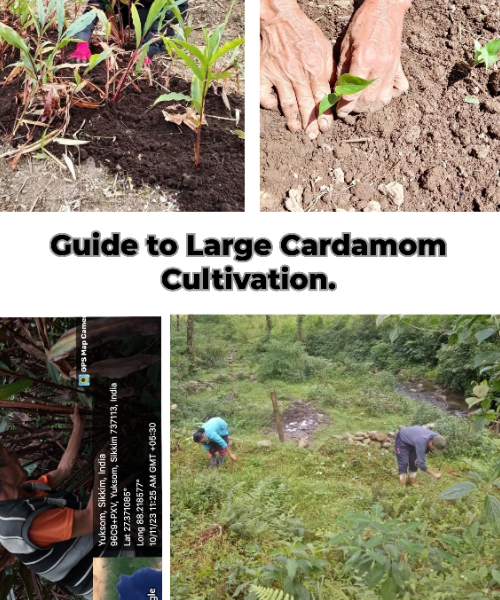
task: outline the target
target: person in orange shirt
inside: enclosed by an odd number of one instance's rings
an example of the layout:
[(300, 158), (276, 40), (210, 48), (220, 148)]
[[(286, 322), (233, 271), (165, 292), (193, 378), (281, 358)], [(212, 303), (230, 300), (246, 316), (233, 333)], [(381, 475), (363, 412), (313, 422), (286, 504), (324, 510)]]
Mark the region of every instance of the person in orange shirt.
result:
[[(67, 447), (57, 469), (44, 475), (37, 480), (28, 480), (28, 473), (21, 465), (15, 454), (10, 452), (0, 443), (0, 542), (8, 552), (4, 552), (0, 560), (0, 569), (12, 563), (17, 558), (36, 572), (42, 572), (47, 579), (67, 585), (76, 593), (92, 598), (92, 537), (93, 532), (92, 505), (93, 491), (87, 503), (83, 502), (76, 496), (60, 490), (62, 485), (71, 473), (76, 462), (84, 432), (85, 420), (75, 403), (71, 419), (74, 427)], [(63, 574), (54, 560), (59, 554), (64, 555), (67, 568)]]

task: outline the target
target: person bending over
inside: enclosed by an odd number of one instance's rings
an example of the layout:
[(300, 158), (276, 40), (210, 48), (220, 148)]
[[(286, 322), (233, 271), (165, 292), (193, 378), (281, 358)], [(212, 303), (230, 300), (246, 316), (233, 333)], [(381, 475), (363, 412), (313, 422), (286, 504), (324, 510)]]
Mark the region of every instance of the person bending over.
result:
[(441, 473), (437, 473), (427, 468), (426, 464), (425, 455), (430, 451), (438, 455), (442, 454), (446, 446), (446, 439), (438, 433), (423, 427), (417, 425), (401, 429), (396, 436), (395, 443), (395, 449), (399, 472), (400, 482), (405, 487), (408, 481), (412, 486), (416, 484), (417, 473), (419, 468), (430, 475), (437, 479), (442, 477)]
[(318, 121), (317, 106), (324, 96), (330, 93), (332, 84), (343, 74), (348, 73), (367, 80), (377, 80), (360, 93), (342, 98), (337, 105), (337, 114), (341, 119), (352, 113), (371, 112), (377, 111), (408, 90), (409, 86), (401, 65), (401, 44), (404, 15), (411, 5), (411, 0), (365, 0), (352, 19), (342, 43), (339, 63), (335, 68), (331, 43), (316, 24), (304, 14), (295, 0), (261, 0), (261, 76), (260, 99), (262, 108), (275, 109), (280, 103), (288, 126), (292, 133), (304, 128), (310, 139), (315, 139), (321, 131), (326, 131), (333, 123), (333, 114), (331, 110), (323, 114)]
[[(236, 460), (236, 456), (230, 452), (230, 448), (227, 423), (221, 417), (214, 417), (209, 420), (193, 434), (193, 440), (197, 443), (201, 443), (207, 452), (210, 462), (210, 468), (214, 468), (223, 464), (226, 452), (232, 460)], [(217, 461), (217, 452), (220, 458)]]
[[(97, 17), (82, 31), (75, 35), (74, 38), (82, 41), (77, 43), (75, 51), (70, 56), (71, 59), (78, 63), (86, 63), (92, 55), (89, 44), (92, 34), (97, 23)], [(167, 10), (162, 22), (168, 25), (160, 32), (159, 27), (160, 24), (158, 18), (152, 25), (145, 37), (145, 43), (160, 35), (172, 36), (175, 30), (171, 27), (171, 23), (178, 23), (171, 9)], [(132, 18), (128, 4), (117, 1), (115, 5), (115, 11), (120, 18), (127, 24), (132, 23)], [(162, 40), (156, 40), (149, 46), (147, 55), (144, 62), (146, 66), (151, 65), (153, 56), (162, 51), (164, 46)], [(153, 0), (142, 0), (142, 3), (136, 5), (141, 22), (141, 26), (144, 28)], [(85, 11), (87, 12), (94, 8), (104, 11), (109, 4), (106, 0), (90, 0)], [(188, 0), (177, 6), (184, 17), (188, 9)]]

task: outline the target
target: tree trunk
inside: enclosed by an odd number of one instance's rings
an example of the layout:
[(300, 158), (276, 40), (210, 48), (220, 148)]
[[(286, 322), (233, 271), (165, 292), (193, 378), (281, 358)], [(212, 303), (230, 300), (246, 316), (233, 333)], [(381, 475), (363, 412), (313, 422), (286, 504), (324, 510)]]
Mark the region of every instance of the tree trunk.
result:
[(195, 315), (187, 315), (187, 344), (189, 359), (190, 357), (191, 366), (194, 366), (195, 360), (195, 346), (194, 337)]
[(303, 339), (303, 330), (302, 332), (304, 317), (305, 319), (305, 315), (298, 315), (297, 318), (297, 327), (296, 340), (302, 343)]
[(265, 316), (266, 320), (266, 334), (269, 338), (270, 337), (273, 325), (271, 316), (269, 315), (267, 315)]
[(180, 327), (180, 315), (177, 315), (176, 318), (176, 327), (178, 331)]

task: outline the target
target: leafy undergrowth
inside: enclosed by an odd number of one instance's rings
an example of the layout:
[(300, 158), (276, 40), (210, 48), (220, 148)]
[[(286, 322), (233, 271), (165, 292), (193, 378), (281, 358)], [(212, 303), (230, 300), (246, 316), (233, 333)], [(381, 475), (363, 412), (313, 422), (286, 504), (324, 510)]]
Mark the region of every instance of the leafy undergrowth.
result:
[[(208, 321), (197, 326), (198, 363), (195, 371), (188, 372), (181, 350), (183, 332), (172, 330), (172, 395), (177, 407), (172, 413), (171, 454), (171, 508), (172, 518), (171, 599), (224, 600), (231, 598), (254, 600), (266, 596), (263, 588), (285, 591), (297, 600), (390, 599), (454, 600), (500, 598), (500, 572), (499, 529), (484, 515), (481, 496), (472, 494), (453, 502), (440, 499), (440, 494), (470, 471), (490, 472), (500, 445), (484, 432), (473, 444), (457, 435), (460, 451), (450, 456), (428, 458), (429, 467), (444, 474), (439, 482), (420, 472), (418, 479), (420, 487), (401, 488), (393, 452), (346, 444), (333, 436), (359, 430), (388, 431), (423, 420), (430, 414), (422, 404), (394, 393), (395, 376), (383, 371), (374, 372), (344, 364), (318, 364), (299, 382), (256, 377), (264, 355), (256, 350), (263, 339), (252, 339), (251, 329), (242, 337), (243, 319), (238, 341), (220, 338), (218, 323)], [(298, 399), (310, 400), (329, 418), (312, 433), (314, 440), (309, 448), (299, 449), (293, 441), (281, 444), (271, 428), (272, 412), (270, 390), (276, 389), (281, 412)], [(237, 459), (211, 471), (205, 453), (191, 441), (191, 433), (205, 420), (217, 414), (228, 421)], [(454, 422), (457, 430), (469, 425), (443, 413), (443, 423)], [(271, 440), (271, 447), (258, 446), (258, 440)]]

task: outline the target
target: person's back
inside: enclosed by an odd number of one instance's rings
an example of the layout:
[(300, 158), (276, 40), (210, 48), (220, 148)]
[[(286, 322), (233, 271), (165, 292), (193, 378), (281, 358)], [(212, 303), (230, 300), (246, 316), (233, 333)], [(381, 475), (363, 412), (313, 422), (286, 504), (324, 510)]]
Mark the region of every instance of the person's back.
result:
[(402, 428), (399, 433), (401, 441), (409, 445), (416, 447), (420, 443), (424, 442), (426, 443), (433, 438), (439, 435), (438, 433), (427, 428), (417, 425)]
[(212, 433), (216, 433), (219, 437), (220, 436), (228, 435), (228, 426), (226, 422), (222, 418), (218, 417), (213, 417), (206, 422), (203, 427), (208, 437), (210, 438)]

